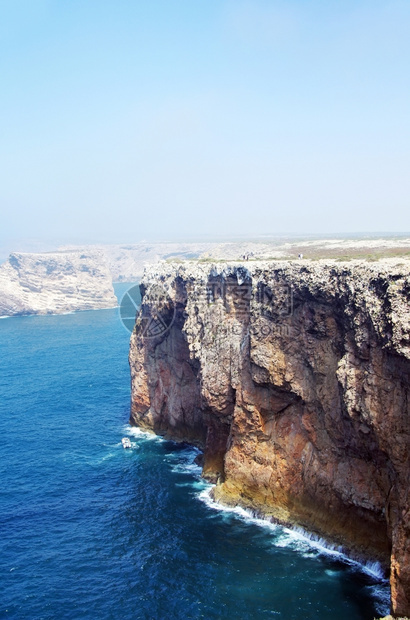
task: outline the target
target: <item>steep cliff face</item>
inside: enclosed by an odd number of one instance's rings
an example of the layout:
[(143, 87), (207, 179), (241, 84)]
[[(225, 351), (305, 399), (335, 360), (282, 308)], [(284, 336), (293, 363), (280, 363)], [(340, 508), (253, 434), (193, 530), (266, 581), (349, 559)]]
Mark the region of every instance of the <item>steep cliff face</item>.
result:
[(81, 310), (115, 307), (117, 302), (112, 285), (112, 280), (103, 255), (98, 252), (82, 252), (68, 251), (40, 254), (12, 253), (7, 262), (0, 266), (0, 316), (35, 314), (53, 314)]
[(352, 553), (377, 559), (390, 568), (393, 613), (410, 614), (410, 557), (409, 458), (410, 436), (410, 289), (409, 264), (349, 262), (344, 264), (301, 261), (211, 266), (191, 263), (177, 267), (165, 265), (147, 271), (142, 283), (143, 302), (131, 340), (130, 361), (132, 380), (132, 423), (167, 436), (196, 443), (204, 448), (204, 475), (215, 482), (214, 497), (223, 503), (249, 506), (283, 522), (297, 524), (350, 549)]

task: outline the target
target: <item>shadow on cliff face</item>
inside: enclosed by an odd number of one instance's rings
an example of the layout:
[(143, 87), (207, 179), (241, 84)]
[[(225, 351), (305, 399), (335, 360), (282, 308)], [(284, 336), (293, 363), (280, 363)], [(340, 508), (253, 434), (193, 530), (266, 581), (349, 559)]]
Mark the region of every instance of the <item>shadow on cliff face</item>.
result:
[[(170, 328), (160, 335), (144, 340), (141, 314), (131, 341), (130, 358), (133, 381), (132, 422), (167, 436), (192, 442), (204, 448), (204, 475), (216, 482), (215, 498), (232, 505), (239, 504), (265, 513), (282, 522), (295, 523), (353, 549), (359, 555), (377, 558), (387, 567), (391, 555), (392, 591), (396, 612), (406, 611), (409, 585), (408, 515), (405, 511), (408, 491), (410, 361), (401, 351), (408, 336), (398, 330), (402, 294), (397, 282), (365, 272), (359, 275), (343, 268), (317, 271), (307, 266), (259, 270), (252, 276), (245, 270), (235, 272), (234, 268), (196, 275), (163, 274), (170, 302), (162, 304), (159, 312), (176, 312)], [(156, 311), (153, 284), (148, 283), (142, 304), (150, 312)]]

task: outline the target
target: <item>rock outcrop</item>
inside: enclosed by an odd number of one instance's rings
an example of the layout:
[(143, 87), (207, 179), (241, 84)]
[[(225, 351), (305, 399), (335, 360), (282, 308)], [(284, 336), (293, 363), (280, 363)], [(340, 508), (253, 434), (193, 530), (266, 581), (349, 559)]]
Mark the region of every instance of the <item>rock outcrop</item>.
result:
[(142, 304), (131, 340), (130, 361), (132, 380), (132, 423), (174, 439), (192, 442), (204, 449), (203, 475), (215, 482), (214, 497), (223, 503), (244, 505), (284, 523), (296, 524), (341, 545), (357, 556), (377, 559), (390, 570), (392, 613), (396, 615), (410, 615), (410, 519), (409, 490), (410, 402), (410, 283), (408, 262), (296, 262), (287, 262), (203, 265), (192, 263), (179, 266), (164, 265), (147, 270), (141, 284)]
[(0, 266), (0, 316), (36, 314), (55, 314), (73, 311), (114, 307), (118, 304), (112, 285), (112, 280), (103, 255), (99, 252), (66, 251), (40, 254), (12, 253), (7, 262)]

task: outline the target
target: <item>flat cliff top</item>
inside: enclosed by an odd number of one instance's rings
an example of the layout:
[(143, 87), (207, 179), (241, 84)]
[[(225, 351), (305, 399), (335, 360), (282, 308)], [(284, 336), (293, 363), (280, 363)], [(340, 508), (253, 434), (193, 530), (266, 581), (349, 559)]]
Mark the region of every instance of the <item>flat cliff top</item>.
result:
[(0, 266), (0, 316), (35, 314), (55, 314), (73, 311), (113, 307), (117, 305), (110, 274), (103, 255), (99, 252), (66, 251), (65, 252), (29, 253), (11, 253), (7, 262)]
[(327, 259), (311, 260), (307, 259), (289, 260), (244, 260), (238, 261), (198, 260), (174, 262), (168, 261), (160, 261), (154, 264), (146, 266), (143, 275), (143, 281), (147, 282), (160, 278), (170, 278), (178, 276), (198, 279), (207, 278), (211, 275), (219, 274), (223, 276), (238, 275), (244, 277), (258, 277), (263, 273), (283, 273), (295, 278), (313, 282), (318, 278), (338, 275), (346, 278), (350, 277), (359, 281), (379, 275), (387, 278), (392, 277), (408, 279), (410, 275), (410, 259), (403, 257), (398, 258), (386, 258), (373, 261), (359, 259), (343, 261), (336, 259)]
[(364, 312), (371, 317), (374, 328), (384, 345), (410, 359), (410, 260), (405, 258), (386, 258), (378, 261), (356, 260), (345, 261), (331, 260), (281, 260), (269, 261), (247, 260), (239, 262), (189, 261), (178, 263), (161, 262), (146, 268), (142, 280), (142, 288), (149, 289), (155, 283), (160, 283), (171, 297), (177, 278), (184, 282), (188, 292), (196, 289), (197, 295), (188, 295), (188, 300), (208, 298), (209, 282), (220, 280), (230, 281), (239, 285), (249, 283), (250, 312), (257, 311), (257, 286), (269, 287), (272, 304), (276, 300), (283, 305), (284, 297), (290, 305), (290, 313), (307, 300), (327, 304), (337, 303), (343, 313), (358, 321), (360, 316)]

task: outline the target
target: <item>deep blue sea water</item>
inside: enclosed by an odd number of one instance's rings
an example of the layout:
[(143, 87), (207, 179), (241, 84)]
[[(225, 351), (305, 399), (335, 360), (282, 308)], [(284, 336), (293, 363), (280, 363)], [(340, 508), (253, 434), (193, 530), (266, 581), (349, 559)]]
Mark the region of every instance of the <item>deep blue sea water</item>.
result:
[[(58, 316), (0, 319), (0, 618), (26, 619), (208, 619), (217, 618), (305, 620), (369, 620), (386, 609), (387, 585), (283, 528), (265, 525), (241, 511), (218, 510), (208, 499), (208, 486), (200, 479), (200, 471), (193, 463), (195, 449), (142, 434), (128, 426), (130, 390), (127, 358), (129, 334), (122, 326), (117, 309)], [(135, 444), (132, 450), (123, 450), (120, 441), (127, 434)]]

